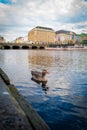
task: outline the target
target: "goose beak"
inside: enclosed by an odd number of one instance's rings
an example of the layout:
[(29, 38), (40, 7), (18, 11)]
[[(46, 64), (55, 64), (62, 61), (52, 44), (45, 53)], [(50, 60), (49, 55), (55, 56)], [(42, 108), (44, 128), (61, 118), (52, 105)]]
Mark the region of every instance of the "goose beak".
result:
[(48, 74), (50, 73), (46, 70), (42, 70), (47, 74)]
[(50, 74), (48, 73), (50, 72), (46, 71), (47, 74)]

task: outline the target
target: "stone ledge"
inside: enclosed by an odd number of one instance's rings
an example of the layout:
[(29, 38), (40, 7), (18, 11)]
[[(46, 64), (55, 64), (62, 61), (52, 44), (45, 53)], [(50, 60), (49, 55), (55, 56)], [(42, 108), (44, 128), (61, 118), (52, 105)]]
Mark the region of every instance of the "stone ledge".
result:
[(10, 84), (10, 80), (6, 74), (7, 73), (3, 73), (5, 72), (0, 68), (0, 75), (6, 84), (9, 85)]
[(10, 84), (10, 79), (8, 77), (0, 67), (0, 75), (6, 84), (10, 91), (10, 92), (12, 95), (16, 100), (21, 108), (24, 112), (28, 120), (32, 126), (33, 129), (36, 130), (50, 130), (50, 129), (46, 123), (44, 121), (38, 114), (31, 106), (28, 101), (25, 100), (23, 96), (22, 96), (14, 85)]
[(48, 126), (46, 124), (42, 119), (35, 111), (31, 106), (24, 98), (18, 91), (17, 88), (16, 89), (14, 85), (8, 85), (9, 88), (12, 94), (15, 98), (19, 104), (21, 108), (22, 108), (25, 113), (25, 114), (27, 117), (29, 121), (30, 123), (31, 121), (32, 126), (34, 129), (35, 130), (50, 130)]

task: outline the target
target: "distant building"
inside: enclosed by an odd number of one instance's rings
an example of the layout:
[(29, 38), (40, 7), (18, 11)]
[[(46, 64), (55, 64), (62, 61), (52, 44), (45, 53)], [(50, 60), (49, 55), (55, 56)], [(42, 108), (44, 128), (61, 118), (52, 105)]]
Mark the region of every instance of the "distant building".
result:
[(28, 41), (28, 37), (26, 36), (25, 37), (21, 37), (15, 38), (17, 39), (13, 42), (18, 43), (27, 43)]
[(59, 44), (75, 44), (76, 42), (76, 34), (73, 32), (64, 30), (60, 30), (55, 32), (56, 34), (55, 38), (55, 42)]
[(82, 35), (77, 34), (76, 37), (76, 44), (81, 44), (82, 41), (81, 36)]
[(87, 46), (87, 34), (83, 33), (79, 36), (81, 36), (82, 43)]
[(47, 44), (51, 43), (55, 43), (55, 31), (51, 28), (44, 27), (38, 26), (36, 27), (30, 31), (29, 30), (28, 37), (28, 41), (31, 43), (38, 43), (36, 44), (40, 43)]
[(0, 43), (5, 43), (6, 41), (3, 36), (0, 36)]
[(16, 38), (15, 42), (16, 40), (16, 43), (23, 43), (24, 41), (23, 42), (23, 37), (20, 37)]

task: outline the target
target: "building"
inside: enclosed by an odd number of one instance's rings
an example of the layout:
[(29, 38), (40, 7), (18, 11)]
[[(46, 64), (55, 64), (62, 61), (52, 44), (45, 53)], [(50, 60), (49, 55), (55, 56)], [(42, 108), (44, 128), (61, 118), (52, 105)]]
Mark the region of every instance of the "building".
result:
[(29, 30), (28, 37), (28, 41), (31, 43), (36, 43), (36, 44), (40, 43), (47, 44), (51, 43), (55, 43), (55, 32), (52, 28), (42, 27), (38, 26), (36, 27), (30, 31)]
[(15, 38), (17, 39), (13, 42), (18, 43), (28, 43), (28, 37), (26, 36), (25, 37), (21, 37)]
[(76, 44), (78, 44), (78, 45), (82, 43), (81, 35), (79, 34), (77, 34), (76, 37)]
[(87, 46), (87, 34), (83, 33), (80, 35), (80, 36), (83, 44)]
[(4, 39), (5, 38), (0, 35), (0, 43), (5, 43), (7, 41)]
[(76, 34), (73, 32), (64, 30), (60, 30), (55, 32), (56, 34), (55, 38), (55, 42), (59, 44), (75, 44), (76, 42)]

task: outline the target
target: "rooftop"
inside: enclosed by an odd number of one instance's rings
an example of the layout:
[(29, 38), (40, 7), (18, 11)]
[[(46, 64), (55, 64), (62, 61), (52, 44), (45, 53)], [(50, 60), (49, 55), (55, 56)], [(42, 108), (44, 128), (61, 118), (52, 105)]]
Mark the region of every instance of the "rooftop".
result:
[(4, 37), (0, 35), (0, 39), (4, 40)]
[(63, 30), (58, 30), (60, 31), (56, 31), (56, 34), (64, 33), (65, 34), (70, 34), (71, 32), (76, 35), (77, 34), (71, 31)]
[(43, 29), (47, 30), (54, 31), (53, 29), (48, 27), (36, 26), (35, 28), (39, 29)]

